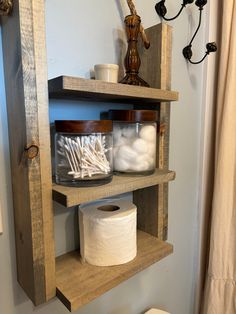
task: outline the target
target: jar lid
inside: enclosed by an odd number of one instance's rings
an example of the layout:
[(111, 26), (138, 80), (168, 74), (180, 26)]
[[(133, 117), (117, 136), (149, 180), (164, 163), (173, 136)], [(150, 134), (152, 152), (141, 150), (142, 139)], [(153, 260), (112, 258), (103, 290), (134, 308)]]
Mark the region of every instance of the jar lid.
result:
[(55, 126), (56, 132), (67, 133), (101, 133), (112, 132), (112, 121), (108, 120), (56, 120), (55, 122)]
[(158, 111), (154, 110), (109, 110), (109, 118), (112, 120), (118, 121), (133, 122), (138, 122), (149, 121), (156, 122), (159, 120), (158, 115)]
[(96, 69), (100, 69), (100, 68), (104, 69), (102, 68), (108, 69), (106, 68), (111, 69), (109, 68), (114, 69), (119, 69), (119, 65), (115, 64), (95, 64), (94, 67)]

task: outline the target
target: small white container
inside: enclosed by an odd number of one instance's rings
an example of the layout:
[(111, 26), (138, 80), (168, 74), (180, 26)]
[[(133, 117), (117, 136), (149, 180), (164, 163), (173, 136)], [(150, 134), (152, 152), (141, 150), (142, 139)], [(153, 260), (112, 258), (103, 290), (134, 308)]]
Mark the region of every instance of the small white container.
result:
[(109, 82), (117, 83), (118, 81), (118, 76), (119, 66), (116, 64), (96, 64), (94, 67), (95, 75), (95, 79)]
[(150, 310), (144, 313), (145, 314), (171, 314), (168, 312), (157, 309), (150, 309)]

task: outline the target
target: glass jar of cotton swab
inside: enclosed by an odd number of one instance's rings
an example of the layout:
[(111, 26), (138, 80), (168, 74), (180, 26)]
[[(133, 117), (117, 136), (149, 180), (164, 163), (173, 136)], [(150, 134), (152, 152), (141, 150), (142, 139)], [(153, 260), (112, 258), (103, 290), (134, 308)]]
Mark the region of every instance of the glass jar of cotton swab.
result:
[(157, 130), (158, 112), (154, 110), (109, 110), (109, 117), (113, 122), (113, 163), (114, 173), (126, 175), (149, 175), (155, 172), (156, 164), (156, 152)]
[(59, 184), (69, 186), (95, 186), (109, 183), (112, 179), (113, 168), (112, 163), (112, 122), (108, 120), (84, 120), (80, 121), (74, 120), (57, 120), (55, 123), (56, 136), (55, 134), (55, 173), (56, 183)]

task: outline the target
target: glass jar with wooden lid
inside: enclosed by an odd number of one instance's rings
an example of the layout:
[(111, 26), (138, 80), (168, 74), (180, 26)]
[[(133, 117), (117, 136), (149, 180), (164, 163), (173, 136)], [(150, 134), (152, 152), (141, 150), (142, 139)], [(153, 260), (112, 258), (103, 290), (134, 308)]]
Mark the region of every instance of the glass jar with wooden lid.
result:
[(112, 122), (108, 120), (85, 120), (81, 121), (73, 120), (56, 120), (55, 125), (56, 132), (55, 139), (55, 171), (56, 183), (58, 184), (70, 186), (92, 186), (104, 184), (110, 182), (112, 178), (113, 169), (112, 164)]
[(147, 175), (151, 174), (155, 171), (156, 163), (156, 138), (157, 130), (158, 112), (153, 110), (109, 110), (109, 117), (113, 122), (113, 162), (114, 172), (118, 174), (143, 175)]

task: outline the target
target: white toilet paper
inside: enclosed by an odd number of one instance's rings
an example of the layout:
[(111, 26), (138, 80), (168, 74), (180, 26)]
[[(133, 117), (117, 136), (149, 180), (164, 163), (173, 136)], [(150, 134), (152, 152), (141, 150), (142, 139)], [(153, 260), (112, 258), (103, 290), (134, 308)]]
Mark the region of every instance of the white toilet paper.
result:
[(112, 266), (126, 263), (134, 259), (137, 253), (136, 234), (136, 230), (137, 210), (136, 206), (129, 201), (125, 200), (102, 200), (95, 203), (89, 203), (79, 206), (79, 213), (80, 239), (80, 250), (82, 259), (90, 264), (97, 266)]

